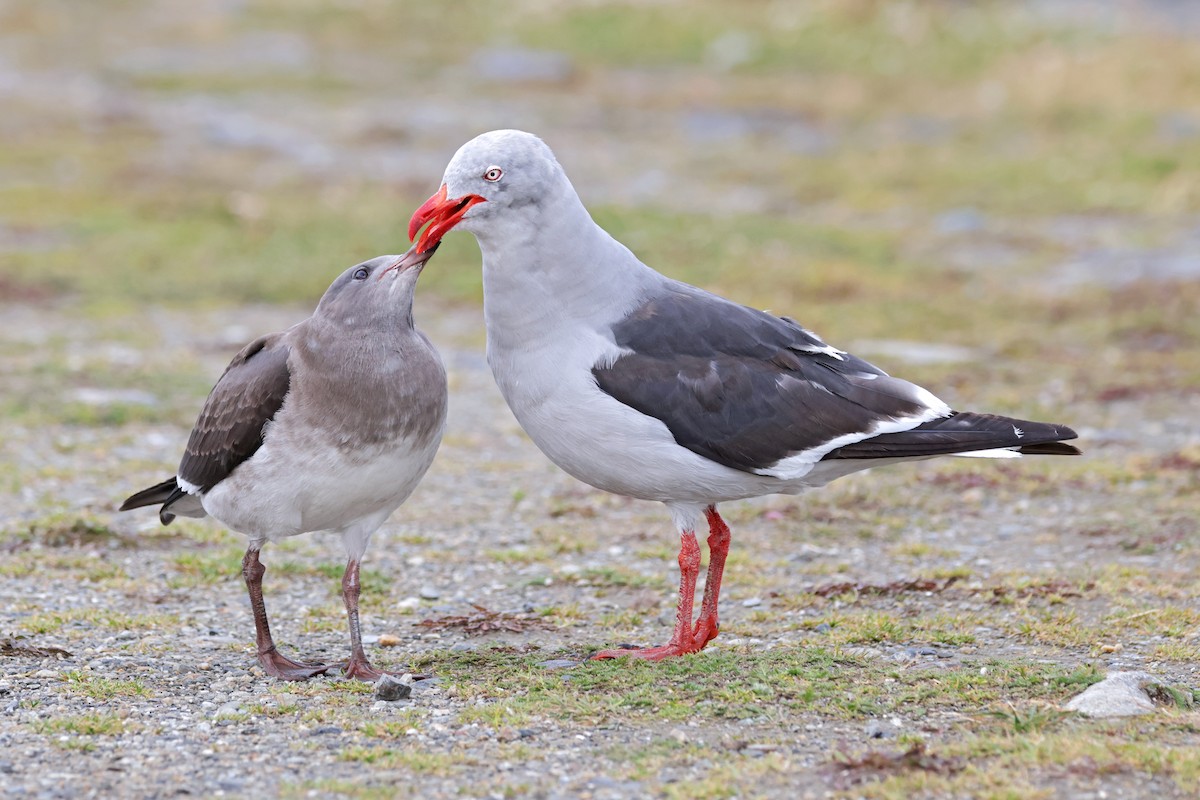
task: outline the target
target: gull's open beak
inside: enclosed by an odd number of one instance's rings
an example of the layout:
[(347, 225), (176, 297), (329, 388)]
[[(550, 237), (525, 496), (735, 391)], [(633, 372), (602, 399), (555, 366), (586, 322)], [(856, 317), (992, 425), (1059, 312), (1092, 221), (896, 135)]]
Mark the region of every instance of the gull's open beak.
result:
[(414, 269), (418, 271), (432, 258), (438, 247), (438, 243), (434, 243), (431, 247), (423, 252), (419, 251), (416, 245), (412, 246), (405, 254), (379, 274), (380, 281), (389, 271), (395, 270), (402, 272), (409, 269)]
[(411, 242), (426, 223), (431, 223), (416, 242), (415, 249), (416, 253), (423, 253), (438, 244), (444, 235), (452, 229), (472, 206), (485, 201), (482, 196), (471, 194), (455, 199), (447, 199), (447, 187), (444, 183), (438, 192), (419, 207), (413, 215), (409, 224), (409, 236)]

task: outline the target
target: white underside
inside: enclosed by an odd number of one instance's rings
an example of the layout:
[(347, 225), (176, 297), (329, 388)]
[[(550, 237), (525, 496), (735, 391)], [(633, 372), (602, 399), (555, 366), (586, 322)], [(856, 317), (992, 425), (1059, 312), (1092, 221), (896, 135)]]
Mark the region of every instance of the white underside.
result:
[[(331, 530), (342, 532), (350, 557), (361, 557), (371, 534), (408, 498), (430, 466), (439, 444), (437, 436), (431, 445), (416, 451), (406, 442), (349, 451), (295, 440), (278, 422), (269, 429), (264, 445), (248, 460), (237, 467), (233, 473), (201, 498), (205, 511), (225, 525), (258, 541), (275, 540), (312, 531)], [(310, 452), (308, 460), (300, 456)]]

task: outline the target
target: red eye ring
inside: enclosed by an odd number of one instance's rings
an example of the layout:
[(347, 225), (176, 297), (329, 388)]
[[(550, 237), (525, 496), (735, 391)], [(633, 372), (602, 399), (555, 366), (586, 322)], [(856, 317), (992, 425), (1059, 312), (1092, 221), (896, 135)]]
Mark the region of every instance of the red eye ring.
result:
[(490, 166), (482, 176), (484, 180), (491, 182), (497, 182), (503, 175), (503, 170), (497, 166)]

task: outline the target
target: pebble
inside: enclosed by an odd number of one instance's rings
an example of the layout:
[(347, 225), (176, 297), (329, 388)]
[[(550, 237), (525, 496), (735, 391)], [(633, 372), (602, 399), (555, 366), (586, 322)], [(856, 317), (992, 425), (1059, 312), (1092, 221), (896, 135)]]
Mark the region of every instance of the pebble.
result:
[(564, 659), (553, 659), (540, 662), (538, 665), (546, 669), (560, 669), (571, 668), (577, 666), (582, 662)]
[(398, 636), (391, 634), (381, 634), (378, 638), (378, 645), (381, 647), (395, 647), (400, 645), (403, 641)]
[(881, 739), (892, 738), (895, 734), (891, 726), (880, 720), (872, 719), (864, 727), (864, 733), (867, 739)]
[(762, 604), (762, 599), (757, 597), (753, 597), (742, 601), (742, 606), (744, 607), (751, 608), (759, 606)]
[(419, 595), (421, 599), (430, 600), (435, 600), (440, 597), (440, 593), (436, 588), (427, 585), (422, 587), (419, 591)]
[(377, 700), (391, 702), (410, 698), (412, 691), (412, 686), (389, 675), (382, 675), (375, 683), (374, 696)]

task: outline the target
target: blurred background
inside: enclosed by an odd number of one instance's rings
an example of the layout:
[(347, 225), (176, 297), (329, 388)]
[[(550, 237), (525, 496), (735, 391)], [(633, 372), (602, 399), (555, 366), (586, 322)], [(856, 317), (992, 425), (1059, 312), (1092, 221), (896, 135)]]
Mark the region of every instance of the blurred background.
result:
[[(515, 127), (537, 132), (552, 146), (596, 218), (656, 269), (755, 305), (791, 315), (835, 343), (936, 387), (953, 402), (1056, 417), (1117, 439), (1127, 419), (1154, 420), (1137, 438), (1196, 436), (1200, 354), (1200, 6), (1180, 0), (953, 2), (639, 0), (414, 2), (281, 0), (118, 1), (0, 1), (0, 298), (5, 416), (24, 423), (189, 422), (212, 376), (179, 353), (165, 364), (138, 354), (148, 335), (169, 343), (173, 323), (151, 322), (155, 313), (284, 304), (297, 313), (310, 307), (341, 268), (380, 253), (404, 251), (409, 213), (437, 187), (444, 164), (461, 143), (489, 128)], [(422, 280), (426, 315), (480, 304), (479, 255), (469, 235), (454, 235)], [(260, 328), (252, 319), (212, 345), (221, 357)]]

